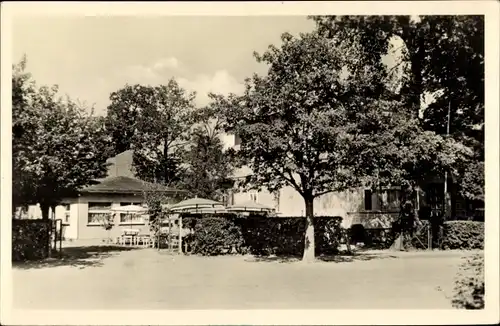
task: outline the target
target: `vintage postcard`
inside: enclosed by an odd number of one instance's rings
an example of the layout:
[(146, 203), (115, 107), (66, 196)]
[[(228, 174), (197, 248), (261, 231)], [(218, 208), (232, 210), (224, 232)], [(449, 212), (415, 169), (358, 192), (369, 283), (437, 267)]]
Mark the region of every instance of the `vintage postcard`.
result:
[(487, 324), (499, 322), (498, 213), (499, 2), (494, 1), (286, 2), (186, 2), (2, 3), (2, 165), (1, 323), (9, 325), (295, 324)]

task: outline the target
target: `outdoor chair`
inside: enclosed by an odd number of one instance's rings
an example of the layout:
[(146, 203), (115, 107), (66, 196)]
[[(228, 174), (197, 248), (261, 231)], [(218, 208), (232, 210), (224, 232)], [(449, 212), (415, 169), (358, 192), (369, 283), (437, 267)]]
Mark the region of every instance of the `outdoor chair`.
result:
[(127, 244), (131, 246), (132, 245), (133, 245), (134, 240), (134, 236), (130, 235), (122, 235), (122, 243), (123, 245), (127, 245)]
[(144, 247), (149, 247), (151, 243), (151, 239), (150, 235), (140, 235), (138, 236), (137, 237), (137, 245), (142, 245)]

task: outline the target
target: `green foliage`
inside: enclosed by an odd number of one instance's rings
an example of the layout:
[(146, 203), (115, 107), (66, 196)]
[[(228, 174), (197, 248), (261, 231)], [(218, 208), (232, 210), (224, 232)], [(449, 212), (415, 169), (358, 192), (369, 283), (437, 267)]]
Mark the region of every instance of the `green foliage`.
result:
[[(184, 239), (192, 248), (192, 253), (206, 255), (217, 255), (231, 253), (233, 248), (239, 253), (249, 253), (257, 255), (301, 255), (304, 249), (305, 218), (287, 217), (274, 218), (262, 217), (240, 218), (212, 217), (210, 218), (189, 218), (183, 219), (183, 225), (194, 230), (193, 234)], [(318, 241), (317, 254), (337, 254), (341, 235), (340, 223), (342, 219), (335, 217), (317, 217), (315, 230)]]
[(220, 97), (211, 94), (212, 102), (209, 106), (196, 110), (194, 116), (194, 120), (195, 124), (190, 133), (190, 140), (187, 148), (182, 157), (182, 163), (185, 168), (182, 174), (182, 180), (183, 188), (189, 192), (191, 196), (196, 196), (209, 199), (221, 201), (225, 190), (233, 185), (229, 179), (233, 170), (231, 162), (228, 157), (224, 152), (224, 147), (221, 138), (223, 130), (218, 115)]
[(249, 218), (242, 222), (243, 235), (245, 240), (245, 244), (248, 248), (250, 253), (256, 255), (300, 255), (304, 249), (305, 218), (279, 218)]
[(143, 196), (145, 200), (146, 205), (148, 209), (149, 221), (149, 228), (152, 234), (159, 237), (161, 230), (163, 221), (169, 217), (168, 211), (164, 210), (162, 206), (167, 205), (174, 203), (178, 200), (180, 196), (167, 196), (163, 191), (159, 191), (160, 189), (160, 185), (153, 184), (148, 191), (144, 191)]
[(391, 229), (364, 229), (364, 248), (377, 249), (383, 250), (384, 249), (389, 249), (393, 244), (395, 239), (396, 233)]
[(240, 248), (244, 242), (241, 234), (241, 230), (235, 223), (233, 219), (225, 218), (208, 217), (206, 218), (198, 219), (194, 227), (194, 236), (192, 240), (187, 239), (190, 243), (192, 249), (192, 253), (203, 255), (217, 255), (231, 253), (232, 249)]
[[(449, 133), (457, 143), (474, 150), (475, 155), (470, 155), (458, 164), (451, 171), (459, 181), (460, 191), (462, 195), (468, 198), (484, 199), (484, 177), (479, 165), (484, 164), (484, 17), (469, 15), (442, 16), (432, 15), (415, 17), (408, 16), (322, 16), (310, 17), (316, 22), (318, 32), (331, 40), (335, 45), (347, 43), (358, 50), (357, 61), (374, 67), (382, 78), (393, 84), (392, 92), (384, 94), (386, 98), (401, 102), (400, 110), (409, 114), (413, 124), (417, 125), (425, 131), (432, 131), (439, 135), (447, 134), (448, 118), (450, 124)], [(380, 65), (382, 58), (390, 54), (396, 61), (390, 69)], [(422, 111), (421, 102), (424, 97), (433, 93), (435, 101)], [(401, 55), (397, 58), (395, 50), (401, 50)]]
[(188, 93), (172, 78), (167, 85), (152, 86), (128, 85), (110, 95), (111, 102), (107, 110), (107, 124), (116, 145), (115, 152), (131, 149), (133, 150), (133, 165), (137, 176), (145, 181), (156, 182), (173, 185), (179, 180), (181, 165), (180, 158), (186, 142), (191, 125), (191, 117), (194, 105), (195, 93)]
[(48, 88), (44, 86), (38, 88), (25, 71), (25, 60), (18, 65), (14, 67), (12, 83), (13, 89), (12, 129), (13, 137), (12, 151), (13, 169), (13, 206), (40, 203), (44, 219), (48, 217), (48, 208), (57, 204), (64, 197), (74, 195), (79, 189), (92, 183), (97, 179), (105, 176), (107, 171), (106, 161), (108, 157), (110, 140), (104, 127), (103, 120), (88, 115), (86, 111), (68, 98), (62, 99), (57, 97), (57, 87)]
[(470, 258), (460, 266), (460, 270), (455, 280), (455, 285), (452, 303), (455, 308), (462, 309), (484, 309), (485, 304), (484, 299), (485, 290), (484, 269), (484, 255), (476, 255)]
[(113, 228), (114, 224), (114, 215), (110, 213), (106, 214), (100, 214), (98, 220), (99, 223), (104, 230), (109, 231)]
[(16, 261), (38, 260), (47, 258), (49, 253), (50, 239), (49, 231), (51, 226), (51, 221), (47, 220), (24, 220), (12, 219), (12, 261)]
[(484, 222), (466, 221), (448, 221), (444, 223), (444, 231), (443, 229), (444, 237), (441, 246), (444, 249), (458, 249), (463, 250), (480, 249), (484, 249)]
[[(280, 49), (273, 46), (262, 55), (256, 55), (258, 61), (266, 63), (269, 67), (267, 76), (255, 76), (247, 81), (245, 94), (240, 97), (228, 97), (226, 105), (222, 106), (226, 129), (239, 135), (242, 140), (241, 148), (233, 155), (254, 172), (246, 179), (245, 186), (255, 188), (265, 187), (270, 191), (274, 191), (286, 185), (295, 188), (308, 202), (324, 193), (343, 190), (353, 185), (356, 180), (351, 180), (348, 170), (353, 162), (353, 157), (345, 154), (350, 140), (347, 134), (348, 118), (347, 114), (354, 99), (343, 75), (344, 56), (340, 48), (332, 47), (329, 41), (314, 34), (307, 34), (294, 38), (287, 33), (282, 36), (283, 43)], [(369, 85), (370, 80), (361, 85)], [(309, 217), (314, 212), (308, 212)]]

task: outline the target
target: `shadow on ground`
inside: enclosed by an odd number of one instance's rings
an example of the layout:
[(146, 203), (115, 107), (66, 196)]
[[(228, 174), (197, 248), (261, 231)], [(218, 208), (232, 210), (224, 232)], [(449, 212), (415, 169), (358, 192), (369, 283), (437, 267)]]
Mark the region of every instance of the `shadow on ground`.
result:
[[(399, 258), (394, 255), (384, 254), (364, 253), (360, 252), (362, 253), (345, 254), (322, 256), (316, 257), (316, 260), (320, 262), (347, 263), (357, 261), (367, 261), (376, 259), (380, 259)], [(256, 256), (246, 259), (247, 262), (263, 262), (286, 263), (290, 263), (297, 262), (301, 261), (302, 257), (298, 256)]]
[(135, 250), (139, 248), (117, 246), (109, 245), (103, 246), (84, 246), (63, 248), (60, 254), (56, 253), (54, 257), (42, 260), (35, 261), (13, 262), (12, 264), (13, 268), (22, 269), (33, 269), (66, 266), (76, 267), (81, 269), (88, 267), (99, 267), (103, 265), (103, 259), (116, 255), (120, 252), (125, 251)]

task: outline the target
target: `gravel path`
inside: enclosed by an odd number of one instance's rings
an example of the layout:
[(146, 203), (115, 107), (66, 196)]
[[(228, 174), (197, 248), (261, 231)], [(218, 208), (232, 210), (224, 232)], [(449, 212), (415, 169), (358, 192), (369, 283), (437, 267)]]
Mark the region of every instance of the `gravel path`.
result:
[(458, 264), (463, 256), (472, 254), (472, 252), (419, 252), (415, 253), (367, 252), (354, 257), (336, 257), (334, 261), (305, 264), (291, 260), (261, 260), (248, 256), (209, 257), (175, 256), (149, 249), (113, 252), (93, 247), (76, 258), (35, 265), (22, 265), (14, 267), (14, 307), (25, 309), (347, 309), (351, 308), (358, 309), (435, 309), (451, 308), (450, 302), (446, 297), (451, 291)]

